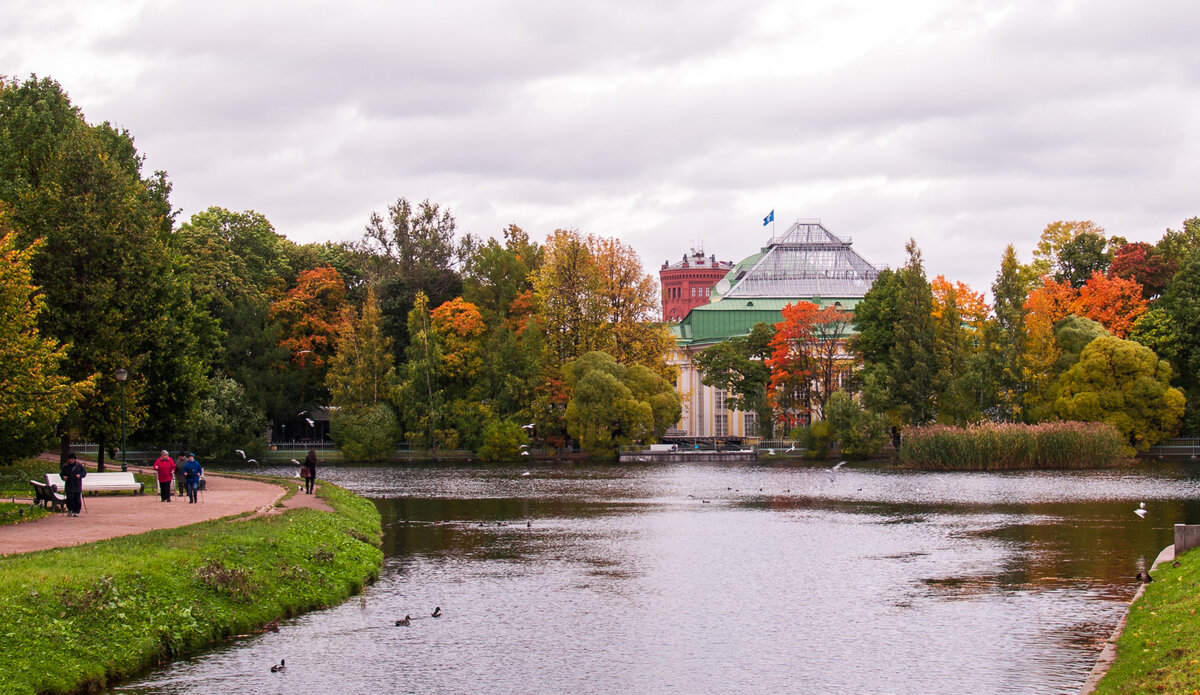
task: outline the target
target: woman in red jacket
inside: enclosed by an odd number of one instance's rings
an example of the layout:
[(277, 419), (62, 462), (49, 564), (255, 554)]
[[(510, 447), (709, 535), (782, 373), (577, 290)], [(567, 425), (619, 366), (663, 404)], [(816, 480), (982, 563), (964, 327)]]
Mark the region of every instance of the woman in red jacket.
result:
[(160, 490), (160, 500), (166, 502), (171, 502), (171, 490), (176, 464), (171, 458), (166, 450), (162, 450), (158, 459), (154, 462), (153, 467), (156, 472)]

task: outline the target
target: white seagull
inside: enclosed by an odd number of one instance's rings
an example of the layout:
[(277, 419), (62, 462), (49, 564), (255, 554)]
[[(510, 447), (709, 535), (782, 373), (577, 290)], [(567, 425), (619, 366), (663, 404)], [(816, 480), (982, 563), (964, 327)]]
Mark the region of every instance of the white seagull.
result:
[(530, 424), (523, 425), (522, 428), (525, 429), (531, 429), (536, 425), (533, 423), (528, 423)]
[(309, 427), (314, 427), (315, 429), (315, 422), (310, 418), (305, 418), (307, 423), (311, 426)]
[(246, 457), (245, 453), (243, 450), (239, 449), (235, 449), (236, 454), (237, 452), (244, 460)]
[(1145, 508), (1145, 503), (1141, 501), (1139, 508), (1133, 512), (1141, 518), (1145, 518), (1147, 511)]

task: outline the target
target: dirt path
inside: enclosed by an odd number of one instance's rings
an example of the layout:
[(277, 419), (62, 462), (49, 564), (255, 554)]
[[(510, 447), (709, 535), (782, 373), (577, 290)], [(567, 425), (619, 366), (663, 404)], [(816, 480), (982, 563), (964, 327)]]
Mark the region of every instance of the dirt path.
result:
[[(247, 512), (273, 513), (274, 505), (286, 492), (283, 486), (247, 479), (209, 474), (207, 478), (207, 490), (201, 493), (198, 504), (189, 504), (186, 497), (173, 497), (170, 503), (161, 502), (156, 492), (148, 490), (145, 495), (133, 495), (128, 493), (84, 496), (84, 508), (79, 517), (69, 517), (64, 513), (56, 513), (37, 521), (0, 526), (0, 555), (63, 547), (166, 528), (172, 528)], [(301, 492), (284, 501), (284, 509), (302, 507), (333, 511), (328, 505), (314, 495), (306, 495)]]

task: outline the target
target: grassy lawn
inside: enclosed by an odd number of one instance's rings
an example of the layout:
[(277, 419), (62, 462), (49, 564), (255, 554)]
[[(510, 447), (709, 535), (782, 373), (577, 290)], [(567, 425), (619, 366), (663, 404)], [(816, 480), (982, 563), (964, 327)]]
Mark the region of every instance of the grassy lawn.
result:
[(1152, 574), (1155, 581), (1146, 586), (1146, 592), (1131, 606), (1127, 624), (1118, 642), (1116, 660), (1095, 691), (1096, 694), (1191, 693), (1200, 690), (1200, 630), (1196, 630), (1200, 606), (1200, 552), (1192, 550), (1178, 558), (1179, 567), (1172, 567), (1169, 562), (1159, 566)]
[(229, 637), (254, 631), (272, 620), (339, 603), (377, 577), (381, 560), (379, 515), (371, 503), (326, 482), (319, 492), (337, 513), (298, 509), (273, 516), (246, 520), (219, 520), (78, 546), (0, 558), (0, 678), (3, 693), (66, 693), (100, 685)]

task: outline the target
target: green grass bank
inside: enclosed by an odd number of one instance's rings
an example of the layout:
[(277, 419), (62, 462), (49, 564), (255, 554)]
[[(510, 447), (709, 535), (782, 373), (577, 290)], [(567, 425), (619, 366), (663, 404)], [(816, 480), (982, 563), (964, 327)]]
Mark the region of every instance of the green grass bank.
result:
[(336, 513), (300, 508), (265, 517), (218, 520), (73, 547), (0, 557), (0, 694), (70, 693), (87, 690), (236, 635), (254, 632), (272, 620), (339, 603), (377, 577), (382, 560), (380, 517), (372, 503), (326, 482), (318, 490)]
[(1155, 581), (1147, 585), (1143, 594), (1130, 608), (1127, 623), (1118, 640), (1116, 659), (1095, 690), (1096, 695), (1165, 693), (1188, 694), (1200, 691), (1200, 631), (1198, 627), (1200, 604), (1200, 552), (1192, 551), (1178, 557), (1179, 568), (1164, 562), (1152, 574)]

